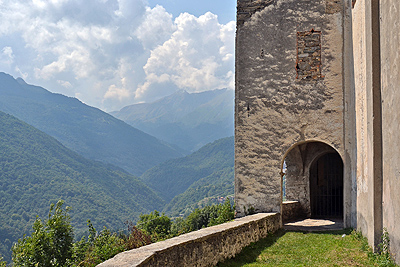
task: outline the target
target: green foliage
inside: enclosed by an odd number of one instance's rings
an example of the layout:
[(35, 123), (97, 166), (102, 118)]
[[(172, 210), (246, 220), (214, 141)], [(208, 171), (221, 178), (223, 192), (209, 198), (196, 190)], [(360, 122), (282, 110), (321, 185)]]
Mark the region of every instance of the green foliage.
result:
[(125, 240), (126, 248), (127, 250), (138, 248), (152, 243), (152, 241), (151, 236), (146, 233), (135, 226), (132, 222), (127, 222), (129, 236), (125, 236)]
[(171, 235), (172, 237), (181, 235), (182, 234), (187, 233), (188, 231), (187, 223), (185, 219), (181, 217), (178, 217), (174, 219), (173, 222), (171, 226)]
[[(92, 267), (106, 260), (123, 251), (152, 243), (151, 238), (131, 224), (128, 225), (128, 234), (113, 232), (105, 227), (102, 231), (97, 232), (89, 219), (88, 224), (88, 238), (82, 237), (80, 241), (73, 243), (73, 239), (74, 235), (68, 212), (69, 208), (62, 209), (64, 201), (58, 201), (56, 205), (51, 205), (47, 222), (43, 223), (39, 217), (35, 221), (33, 225), (33, 232), (30, 237), (25, 236), (14, 245), (13, 250), (13, 266), (37, 266), (50, 267), (77, 266)], [(0, 260), (0, 267), (6, 266), (6, 263), (1, 261), (2, 257)]]
[(207, 206), (201, 209), (197, 209), (193, 212), (185, 219), (177, 218), (171, 228), (171, 232), (174, 234), (178, 234), (185, 233), (198, 230), (202, 228), (219, 224), (230, 221), (234, 219), (234, 207), (229, 198), (222, 204), (215, 205)]
[(105, 227), (98, 234), (89, 219), (88, 223), (89, 231), (89, 236), (87, 240), (83, 238), (78, 242), (74, 243), (75, 253), (75, 262), (80, 266), (85, 266), (90, 267), (95, 266), (104, 261), (108, 259), (125, 250), (126, 250), (124, 239), (116, 233), (111, 232), (110, 230)]
[(389, 232), (388, 234), (387, 228), (383, 228), (381, 239), (381, 243), (379, 245), (379, 250), (380, 254), (384, 255), (386, 257), (390, 258), (390, 241)]
[(141, 214), (140, 219), (137, 224), (138, 228), (141, 229), (152, 237), (153, 241), (157, 241), (204, 228), (205, 227), (211, 226), (234, 220), (234, 212), (235, 208), (229, 198), (222, 204), (207, 206), (201, 209), (197, 209), (185, 218), (179, 217), (172, 221), (165, 214), (161, 214), (157, 211), (152, 212), (149, 214)]
[(215, 205), (211, 206), (207, 206), (202, 209), (197, 209), (187, 217), (186, 222), (187, 220), (188, 231), (193, 231), (201, 229), (208, 226), (212, 219), (214, 219), (218, 217), (218, 207)]
[(233, 167), (226, 167), (220, 170), (216, 170), (210, 175), (195, 182), (183, 193), (176, 196), (164, 207), (163, 211), (169, 215), (176, 216), (183, 214), (187, 216), (197, 208), (203, 208), (203, 207), (219, 203), (221, 197), (233, 196), (234, 192), (234, 168)]
[(217, 215), (217, 217), (215, 218), (211, 218), (209, 223), (208, 226), (211, 226), (220, 224), (233, 220), (235, 215), (235, 208), (233, 204), (231, 202), (229, 198), (225, 201), (225, 203), (218, 206)]
[(13, 248), (13, 260), (14, 266), (41, 266), (46, 267), (55, 266), (60, 267), (70, 265), (73, 252), (73, 240), (74, 236), (72, 227), (70, 223), (70, 218), (68, 214), (68, 207), (64, 210), (62, 209), (63, 201), (58, 201), (56, 205), (51, 205), (48, 219), (44, 224), (39, 217), (35, 221), (33, 227), (34, 231), (31, 236), (19, 239), (17, 244)]
[(394, 265), (381, 265), (364, 250), (365, 246), (371, 251), (365, 238), (360, 234), (351, 231), (351, 229), (343, 229), (345, 230), (308, 233), (300, 232), (295, 232), (280, 230), (255, 243), (251, 244), (240, 253), (233, 258), (217, 264), (218, 267), (261, 266), (396, 266)]
[(8, 264), (4, 261), (3, 257), (0, 256), (0, 267), (6, 267), (7, 265)]
[(244, 205), (244, 208), (243, 206), (244, 212), (246, 216), (249, 215), (255, 214), (255, 209), (254, 207), (250, 205), (247, 209)]
[(95, 227), (100, 229), (104, 226), (110, 229), (123, 229), (127, 220), (137, 220), (141, 212), (148, 212), (162, 207), (164, 201), (137, 178), (113, 166), (86, 159), (63, 146), (53, 138), (26, 124), (9, 115), (0, 112), (0, 233), (1, 237), (0, 252), (7, 262), (11, 260), (11, 248), (14, 243), (25, 234), (29, 234), (37, 215), (43, 219), (48, 212), (49, 204), (61, 199), (65, 200), (70, 206), (77, 207), (71, 211), (71, 223), (74, 227), (76, 236), (80, 238), (87, 228), (85, 223), (89, 218)]
[(360, 231), (353, 230), (352, 233), (353, 238), (358, 241), (362, 243), (361, 249), (365, 252), (366, 252), (372, 263), (373, 262), (374, 262), (376, 266), (385, 267), (393, 267), (397, 266), (394, 262), (392, 257), (390, 253), (390, 241), (389, 234), (386, 228), (384, 228), (382, 232), (381, 242), (378, 246), (378, 253), (374, 253), (371, 247), (369, 246), (368, 241), (362, 234)]
[[(213, 225), (232, 220), (234, 215), (234, 208), (228, 198), (224, 204), (208, 206), (202, 209), (197, 209), (185, 219), (181, 218), (177, 218), (173, 223), (169, 217), (156, 211), (146, 214), (141, 214), (137, 228), (132, 222), (127, 223), (128, 229), (128, 233), (118, 232), (113, 232), (105, 227), (98, 233), (89, 219), (88, 222), (88, 237), (83, 237), (78, 241), (73, 244), (73, 239), (74, 235), (70, 220), (69, 212), (69, 208), (62, 209), (64, 201), (58, 201), (56, 205), (51, 205), (47, 222), (43, 223), (38, 216), (33, 225), (33, 233), (29, 236), (23, 236), (13, 248), (13, 260), (14, 266), (41, 266), (46, 267), (59, 266), (72, 266), (93, 267), (119, 253), (127, 250), (136, 248), (167, 238)], [(0, 267), (5, 267), (7, 263), (3, 263), (0, 257)]]
[(97, 232), (90, 221), (88, 221), (89, 234), (88, 238), (82, 237), (82, 239), (74, 244), (74, 249), (73, 266), (93, 267), (121, 252), (150, 244), (152, 242), (150, 237), (137, 228), (132, 223), (128, 223), (128, 234), (113, 232), (105, 227), (101, 232)]
[(154, 189), (167, 202), (172, 201), (163, 210), (167, 214), (175, 216), (187, 210), (187, 214), (193, 211), (196, 207), (201, 208), (197, 204), (207, 198), (217, 197), (221, 196), (225, 197), (233, 194), (234, 190), (234, 177), (233, 173), (234, 159), (234, 137), (223, 138), (205, 146), (194, 153), (186, 157), (168, 161), (149, 170), (144, 174), (141, 177), (145, 184)]
[(164, 239), (170, 234), (171, 226), (171, 219), (164, 214), (160, 215), (158, 211), (154, 211), (149, 214), (141, 214), (139, 218), (140, 218), (137, 224), (139, 228), (139, 229), (143, 229), (144, 231), (150, 235), (151, 235), (154, 240), (159, 240)]

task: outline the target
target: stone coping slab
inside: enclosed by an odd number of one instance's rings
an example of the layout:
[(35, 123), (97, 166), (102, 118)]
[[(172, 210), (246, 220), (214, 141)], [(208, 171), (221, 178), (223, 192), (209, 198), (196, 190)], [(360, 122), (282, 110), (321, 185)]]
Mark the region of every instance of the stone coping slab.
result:
[(173, 257), (177, 258), (182, 261), (175, 266), (212, 266), (222, 260), (233, 256), (239, 252), (242, 248), (255, 241), (266, 236), (267, 232), (273, 232), (281, 227), (281, 217), (279, 213), (260, 213), (236, 219), (233, 221), (192, 232), (135, 249), (120, 253), (108, 260), (98, 265), (99, 267), (146, 266), (174, 266), (171, 262), (174, 262)]

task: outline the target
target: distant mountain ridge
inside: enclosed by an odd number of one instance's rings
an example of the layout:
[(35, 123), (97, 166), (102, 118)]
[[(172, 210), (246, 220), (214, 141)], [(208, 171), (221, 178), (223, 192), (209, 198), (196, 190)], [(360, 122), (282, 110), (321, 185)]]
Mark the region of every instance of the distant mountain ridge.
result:
[(163, 209), (167, 214), (175, 216), (181, 213), (190, 212), (194, 210), (200, 202), (213, 197), (225, 197), (234, 194), (234, 174), (233, 170), (234, 164), (234, 136), (217, 140), (208, 144), (192, 154), (182, 158), (169, 160), (147, 171), (140, 177), (144, 183), (155, 191), (164, 199), (167, 204)]
[(73, 224), (79, 234), (87, 229), (86, 222), (89, 218), (95, 227), (100, 230), (105, 226), (117, 229), (124, 228), (124, 221), (138, 219), (139, 214), (161, 209), (164, 204), (163, 200), (137, 178), (114, 166), (87, 159), (68, 149), (55, 139), (10, 115), (0, 112), (0, 237), (0, 253), (10, 260), (10, 246), (25, 234), (30, 232), (36, 214), (45, 219), (51, 203), (55, 203), (60, 199), (65, 200), (66, 204), (72, 207), (71, 215)]
[(145, 132), (169, 143), (174, 144), (185, 150), (193, 152), (208, 143), (224, 137), (232, 136), (234, 131), (234, 121), (233, 117), (234, 111), (234, 90), (221, 89), (197, 93), (189, 93), (185, 91), (180, 91), (152, 103), (145, 103), (126, 106), (119, 111), (111, 112), (112, 115)]
[(0, 73), (0, 110), (18, 118), (54, 137), (67, 147), (88, 158), (113, 164), (122, 168), (135, 175), (139, 176), (148, 169), (168, 159), (175, 158), (182, 156), (182, 152), (149, 135), (98, 109), (84, 104), (77, 99), (49, 92), (44, 88), (27, 84), (21, 78), (15, 79), (6, 73)]

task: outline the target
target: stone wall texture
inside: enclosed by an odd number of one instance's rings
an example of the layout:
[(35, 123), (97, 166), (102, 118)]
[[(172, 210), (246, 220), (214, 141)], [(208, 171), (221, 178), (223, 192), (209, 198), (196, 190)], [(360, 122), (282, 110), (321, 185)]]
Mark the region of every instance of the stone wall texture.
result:
[(286, 201), (282, 203), (282, 222), (284, 223), (293, 221), (304, 218), (306, 217), (304, 212), (299, 201)]
[(265, 237), (270, 233), (274, 232), (282, 226), (280, 214), (272, 213), (269, 214), (261, 213), (244, 217), (231, 222), (203, 229), (136, 249), (121, 253), (97, 266), (100, 267), (131, 267), (135, 266), (146, 267), (163, 267), (170, 266), (189, 267), (214, 266), (219, 262), (232, 257), (241, 251), (244, 247)]
[[(250, 209), (259, 212), (280, 212), (282, 200), (281, 191), (282, 180), (281, 176), (283, 161), (290, 150), (299, 145), (309, 142), (321, 142), (327, 144), (340, 154), (346, 166), (350, 164), (350, 157), (346, 157), (347, 152), (346, 131), (344, 119), (346, 84), (346, 78), (343, 74), (343, 56), (345, 51), (343, 25), (345, 18), (343, 11), (343, 2), (335, 0), (272, 0), (262, 9), (258, 9), (242, 22), (237, 24), (236, 48), (235, 158), (235, 199), (238, 216), (245, 216)], [(238, 0), (238, 10), (243, 8), (252, 1)], [(349, 171), (345, 175), (346, 181), (351, 181)], [(351, 209), (347, 208), (345, 212), (349, 213)], [(350, 226), (350, 219), (346, 225)], [(350, 193), (345, 195), (349, 198)]]

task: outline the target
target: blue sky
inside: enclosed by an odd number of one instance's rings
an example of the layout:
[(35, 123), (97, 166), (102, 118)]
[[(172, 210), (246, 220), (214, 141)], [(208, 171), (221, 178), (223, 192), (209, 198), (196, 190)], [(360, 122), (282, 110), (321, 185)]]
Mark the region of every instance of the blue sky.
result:
[(28, 83), (42, 86), (51, 91), (78, 98), (85, 103), (108, 111), (117, 110), (129, 104), (152, 101), (182, 89), (192, 92), (234, 87), (234, 45), (236, 0), (220, 0), (187, 1), (179, 0), (49, 0), (0, 0), (0, 71), (25, 79)]
[(158, 4), (163, 6), (169, 12), (175, 16), (179, 16), (180, 13), (186, 12), (194, 15), (199, 16), (208, 12), (218, 15), (218, 19), (220, 23), (226, 24), (230, 21), (235, 20), (236, 12), (236, 0), (195, 0), (191, 1), (185, 0), (149, 0), (149, 6), (153, 7)]

